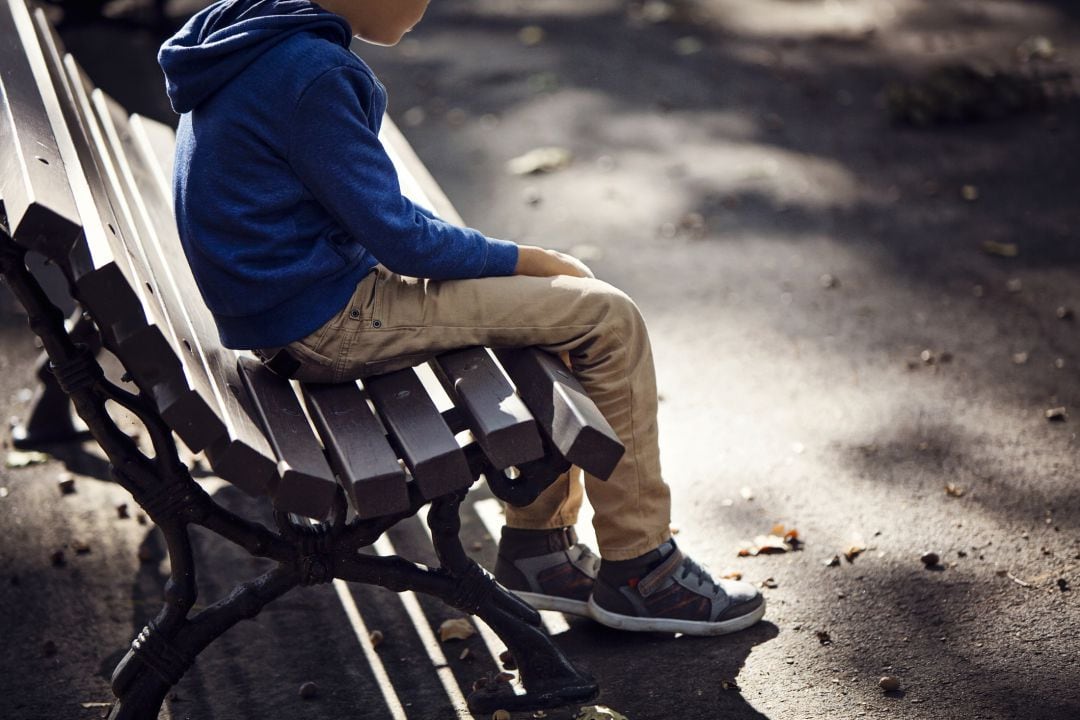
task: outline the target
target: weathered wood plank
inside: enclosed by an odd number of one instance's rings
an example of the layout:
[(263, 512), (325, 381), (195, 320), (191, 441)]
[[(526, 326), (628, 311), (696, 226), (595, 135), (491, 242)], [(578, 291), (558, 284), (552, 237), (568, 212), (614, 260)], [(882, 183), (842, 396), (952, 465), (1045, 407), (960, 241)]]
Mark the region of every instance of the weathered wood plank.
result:
[(558, 358), (534, 348), (495, 351), (496, 356), (514, 382), (523, 399), (555, 446), (566, 459), (592, 475), (604, 479), (608, 478), (625, 451), (614, 431), (578, 382)]
[(442, 354), (430, 364), (447, 393), (461, 411), (466, 423), (491, 463), (500, 470), (540, 458), (544, 452), (540, 434), (532, 415), (486, 350), (480, 346)]
[(405, 474), (378, 421), (369, 407), (365, 395), (355, 383), (333, 384), (302, 384), (301, 388), (307, 409), (319, 433), (331, 464), (346, 490), (351, 506), (359, 518), (369, 518), (407, 511), (410, 507)]
[(466, 458), (453, 435), (413, 370), (407, 369), (365, 380), (364, 385), (385, 426), (396, 442), (408, 467), (424, 498), (429, 499), (469, 487), (473, 480)]
[(327, 518), (332, 507), (337, 487), (337, 482), (289, 381), (274, 374), (254, 358), (242, 357), (238, 361), (238, 371), (277, 459), (279, 480), (274, 493), (274, 508), (320, 520)]
[[(52, 127), (62, 124), (62, 115), (56, 95), (49, 86), (47, 69), (34, 39), (28, 12), (21, 0), (0, 0), (0, 144), (0, 192), (13, 236), (22, 246), (39, 252), (58, 263), (66, 262), (68, 253), (82, 234), (82, 223), (66, 176), (64, 160)], [(24, 51), (24, 38), (32, 43)]]

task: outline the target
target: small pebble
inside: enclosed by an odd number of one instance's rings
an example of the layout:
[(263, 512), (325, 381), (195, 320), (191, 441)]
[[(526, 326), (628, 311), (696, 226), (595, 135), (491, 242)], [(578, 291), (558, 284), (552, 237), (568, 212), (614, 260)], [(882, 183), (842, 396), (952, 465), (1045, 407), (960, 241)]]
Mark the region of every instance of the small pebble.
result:
[(920, 561), (928, 568), (936, 566), (940, 563), (940, 558), (938, 554), (934, 552), (926, 552), (920, 557)]
[(839, 281), (835, 277), (830, 274), (824, 274), (819, 278), (819, 282), (822, 288), (827, 289), (832, 289), (838, 287)]
[(1064, 306), (1059, 306), (1056, 310), (1056, 317), (1061, 320), (1072, 320), (1074, 317), (1074, 313), (1072, 309), (1068, 307)]
[(81, 540), (73, 540), (71, 546), (77, 555), (83, 555), (91, 553), (91, 546), (87, 543)]
[(305, 699), (305, 700), (314, 698), (318, 693), (319, 688), (315, 682), (308, 681), (303, 683), (300, 687), (298, 693), (300, 698)]
[(62, 495), (69, 495), (76, 492), (75, 481), (74, 477), (70, 475), (63, 475), (58, 480), (58, 488)]
[(1059, 578), (1057, 581), (1057, 585), (1061, 592), (1065, 592), (1070, 591), (1070, 587), (1068, 581), (1064, 578)]
[(369, 639), (373, 647), (377, 647), (383, 642), (384, 638), (383, 633), (379, 630), (372, 630), (369, 634)]
[(900, 682), (898, 678), (894, 676), (884, 676), (879, 679), (878, 685), (881, 689), (887, 692), (895, 691), (900, 688)]

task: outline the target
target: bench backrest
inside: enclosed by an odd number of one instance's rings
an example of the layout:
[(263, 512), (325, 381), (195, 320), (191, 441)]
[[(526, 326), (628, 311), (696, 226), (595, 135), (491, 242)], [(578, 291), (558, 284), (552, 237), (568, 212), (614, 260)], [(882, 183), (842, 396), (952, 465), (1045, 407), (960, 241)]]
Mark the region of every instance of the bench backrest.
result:
[[(607, 477), (623, 450), (609, 426), (559, 360), (533, 349), (499, 351), (503, 365), (522, 393), (520, 398), (488, 350), (472, 347), (438, 356), (430, 366), (457, 409), (440, 413), (413, 369), (341, 385), (298, 385), (276, 377), (250, 356), (223, 348), (181, 249), (171, 207), (173, 129), (146, 118), (131, 115), (90, 83), (71, 55), (66, 55), (42, 11), (22, 0), (0, 0), (0, 194), (14, 240), (58, 264), (70, 281), (73, 295), (99, 326), (104, 346), (117, 356), (142, 394), (152, 399), (164, 420), (191, 450), (205, 453), (215, 473), (251, 494), (270, 494), (276, 509), (319, 519), (327, 516), (340, 483), (357, 515), (370, 517), (408, 510), (408, 481), (427, 499), (470, 486), (476, 475), (457, 436), (465, 428), (492, 466), (500, 470), (540, 459), (548, 446), (596, 476)], [(387, 117), (383, 137), (407, 195), (455, 222), (461, 220)]]

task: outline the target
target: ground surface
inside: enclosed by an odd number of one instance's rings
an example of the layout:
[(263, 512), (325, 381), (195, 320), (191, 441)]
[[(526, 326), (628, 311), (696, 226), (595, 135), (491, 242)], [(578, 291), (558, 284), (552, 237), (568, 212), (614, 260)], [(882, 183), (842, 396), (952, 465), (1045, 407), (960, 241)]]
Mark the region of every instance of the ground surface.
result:
[[(737, 718), (1079, 718), (1080, 524), (1076, 422), (1080, 421), (1079, 321), (1059, 318), (1058, 307), (1080, 311), (1080, 103), (1070, 102), (987, 122), (916, 129), (892, 127), (879, 99), (888, 81), (917, 78), (944, 61), (980, 62), (1017, 72), (1016, 47), (1035, 34), (1051, 39), (1059, 59), (1046, 67), (1080, 71), (1080, 11), (1067, 2), (871, 0), (703, 0), (666, 9), (605, 0), (441, 0), (401, 47), (363, 53), (391, 90), (391, 112), (468, 222), (493, 235), (574, 251), (639, 301), (653, 334), (662, 396), (661, 441), (681, 544), (718, 572), (736, 571), (757, 584), (773, 577), (767, 623), (719, 641), (623, 635), (577, 620), (557, 638), (569, 654), (600, 679), (604, 702), (634, 720)], [(156, 606), (162, 576), (157, 535), (113, 508), (125, 500), (93, 454), (71, 452), (42, 466), (0, 470), (1, 717), (97, 717), (109, 696), (106, 678), (119, 653)], [(162, 717), (222, 718), (389, 717), (332, 587), (294, 593), (211, 648), (180, 685)], [(456, 714), (398, 599), (380, 591), (353, 589), (365, 621), (387, 637), (379, 652), (411, 718), (453, 718)], [(152, 33), (98, 22), (64, 34), (95, 80), (133, 109), (168, 118), (152, 63)], [(24, 415), (34, 345), (6, 297), (0, 325), (0, 407)], [(258, 567), (209, 538), (200, 539), (205, 602)], [(548, 176), (509, 175), (506, 161), (541, 145), (567, 148), (574, 162)], [(737, 547), (779, 523), (800, 532), (803, 551), (740, 559)], [(445, 649), (461, 686), (494, 667), (489, 660), (456, 660), (462, 646), (484, 655), (475, 639)], [(466, 512), (466, 542), (488, 563), (495, 550), (477, 509)], [(390, 534), (396, 548), (423, 560), (421, 526), (413, 523)], [(54, 482), (66, 465), (78, 474), (76, 495), (60, 496)], [(827, 568), (822, 562), (853, 546), (867, 548), (854, 561)], [(212, 486), (223, 503), (260, 510), (230, 489)], [(897, 675), (903, 690), (885, 696), (876, 685), (881, 674)], [(307, 679), (320, 683), (319, 698), (302, 702), (295, 689)], [(1015, 258), (987, 252), (985, 242), (1017, 245)], [(1050, 423), (1044, 411), (1063, 405), (1074, 417)], [(451, 613), (421, 600), (434, 626)], [(918, 556), (937, 551), (943, 564), (927, 571)], [(66, 545), (67, 563), (52, 568), (49, 555)], [(74, 540), (89, 542), (89, 554), (76, 555)]]

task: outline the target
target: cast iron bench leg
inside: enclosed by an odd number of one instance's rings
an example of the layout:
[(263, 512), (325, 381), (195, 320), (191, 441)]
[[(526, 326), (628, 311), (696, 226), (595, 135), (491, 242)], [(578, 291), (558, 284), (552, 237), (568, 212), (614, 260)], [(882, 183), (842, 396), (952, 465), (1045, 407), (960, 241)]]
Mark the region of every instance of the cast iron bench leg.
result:
[[(48, 354), (43, 352), (36, 365), (36, 376), (40, 382), (31, 401), (30, 416), (26, 421), (11, 428), (13, 445), (19, 449), (36, 449), (50, 444), (82, 441), (91, 438), (89, 431), (77, 426), (73, 416), (71, 400), (58, 384), (50, 365)], [(75, 343), (87, 345), (94, 353), (100, 348), (99, 336), (93, 322), (78, 308), (69, 322), (71, 326), (70, 336)]]

